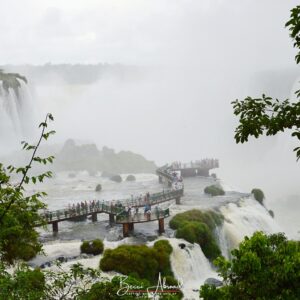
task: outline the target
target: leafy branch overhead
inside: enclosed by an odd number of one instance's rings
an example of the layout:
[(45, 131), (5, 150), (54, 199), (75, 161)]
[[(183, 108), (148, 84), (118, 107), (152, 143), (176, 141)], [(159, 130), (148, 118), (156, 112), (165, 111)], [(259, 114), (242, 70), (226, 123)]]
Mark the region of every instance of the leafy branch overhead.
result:
[[(237, 143), (242, 143), (247, 142), (249, 137), (254, 135), (255, 139), (264, 134), (268, 136), (275, 135), (279, 132), (282, 132), (289, 129), (292, 130), (291, 135), (296, 137), (300, 140), (300, 101), (292, 102), (288, 100), (280, 101), (264, 95), (260, 98), (256, 98), (248, 97), (243, 100), (237, 100), (232, 102), (235, 115), (239, 117), (239, 124), (235, 131), (235, 139)], [(293, 39), (295, 48), (300, 49), (300, 5), (291, 10), (290, 20), (285, 24), (289, 29), (291, 38)], [(297, 161), (300, 157), (300, 147), (296, 147), (294, 150), (297, 156)], [(295, 58), (297, 65), (300, 61), (300, 52), (299, 50)], [(300, 97), (300, 89), (294, 93), (299, 100)]]

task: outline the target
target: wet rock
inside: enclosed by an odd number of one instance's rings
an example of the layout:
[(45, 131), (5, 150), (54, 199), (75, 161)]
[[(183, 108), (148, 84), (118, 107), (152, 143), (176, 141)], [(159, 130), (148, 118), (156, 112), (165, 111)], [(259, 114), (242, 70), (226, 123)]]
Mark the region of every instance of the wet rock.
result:
[(63, 256), (59, 256), (57, 259), (58, 261), (62, 263), (68, 261), (66, 260), (68, 259)]
[(186, 245), (184, 243), (180, 243), (178, 246), (182, 249), (185, 249)]
[(67, 175), (69, 176), (67, 177), (72, 179), (76, 177), (76, 174), (74, 173), (70, 173)]
[(95, 189), (96, 192), (100, 192), (102, 189), (102, 188), (101, 184), (98, 184)]
[(219, 287), (223, 285), (223, 282), (215, 278), (207, 278), (204, 283), (210, 285), (212, 285), (216, 287)]
[(111, 177), (110, 176), (110, 180), (115, 182), (120, 183), (122, 182), (122, 177), (119, 175), (115, 175)]
[(128, 181), (133, 182), (131, 181), (136, 181), (136, 177), (133, 175), (128, 175), (126, 179), (126, 181)]

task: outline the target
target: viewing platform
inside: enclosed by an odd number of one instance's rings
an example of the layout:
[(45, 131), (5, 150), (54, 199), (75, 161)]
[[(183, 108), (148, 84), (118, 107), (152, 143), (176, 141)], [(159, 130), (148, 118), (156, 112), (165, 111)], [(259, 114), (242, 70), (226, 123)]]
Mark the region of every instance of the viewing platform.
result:
[[(204, 160), (192, 162), (188, 164), (182, 164), (179, 162), (172, 163), (170, 166), (166, 165), (156, 170), (160, 183), (167, 183), (172, 189), (162, 191), (157, 193), (147, 194), (143, 197), (139, 197), (128, 199), (118, 200), (114, 200), (107, 202), (97, 200), (86, 202), (86, 201), (75, 204), (64, 209), (50, 211), (46, 211), (41, 214), (44, 221), (43, 224), (38, 224), (35, 226), (42, 226), (48, 224), (52, 224), (52, 229), (54, 233), (58, 233), (58, 223), (65, 221), (74, 221), (84, 219), (91, 215), (92, 222), (96, 222), (98, 213), (104, 213), (109, 215), (109, 224), (122, 224), (124, 237), (128, 236), (134, 229), (134, 224), (158, 221), (158, 229), (160, 234), (164, 232), (164, 219), (170, 216), (169, 208), (163, 210), (158, 207), (159, 204), (174, 200), (179, 204), (184, 192), (184, 188), (183, 177), (205, 176), (209, 176), (209, 170), (220, 167), (217, 159), (202, 159)], [(139, 211), (139, 207), (144, 207), (144, 212)], [(150, 208), (154, 206), (153, 210)]]
[[(86, 205), (82, 203), (78, 203), (71, 208), (67, 208), (59, 210), (47, 211), (41, 214), (46, 224), (52, 224), (52, 228), (53, 232), (58, 232), (58, 223), (65, 221), (72, 221), (86, 218), (90, 215), (93, 222), (96, 222), (98, 213), (105, 213), (109, 215), (109, 221), (111, 225), (115, 223), (122, 224), (126, 221), (123, 217), (126, 215), (126, 208), (131, 207), (132, 211), (136, 208), (148, 206), (149, 207), (161, 204), (172, 200), (176, 200), (176, 204), (180, 204), (180, 199), (183, 194), (183, 190), (179, 189), (180, 190), (163, 190), (162, 192), (150, 194), (147, 199), (129, 199), (106, 202), (94, 201)], [(126, 219), (130, 223), (137, 223), (148, 222), (160, 219), (163, 214), (166, 218), (166, 212), (159, 212), (158, 216), (153, 212), (149, 218), (147, 217), (144, 218), (142, 214), (138, 214), (138, 219)], [(39, 224), (36, 226), (41, 226), (44, 224)], [(116, 215), (118, 220), (116, 223)]]

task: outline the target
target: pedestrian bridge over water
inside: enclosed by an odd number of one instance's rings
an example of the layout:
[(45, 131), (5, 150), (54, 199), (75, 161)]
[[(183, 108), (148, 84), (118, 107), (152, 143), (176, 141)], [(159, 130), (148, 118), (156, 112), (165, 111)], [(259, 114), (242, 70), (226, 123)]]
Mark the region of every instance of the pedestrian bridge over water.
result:
[[(90, 215), (93, 222), (97, 221), (97, 215), (100, 213), (105, 213), (109, 215), (109, 221), (111, 225), (115, 223), (123, 225), (123, 235), (124, 237), (128, 236), (131, 231), (133, 231), (135, 223), (143, 223), (147, 222), (158, 221), (159, 229), (159, 233), (164, 233), (164, 219), (170, 215), (168, 208), (163, 210), (158, 208), (157, 205), (173, 200), (175, 200), (176, 204), (180, 204), (180, 200), (183, 195), (183, 184), (181, 184), (179, 189), (164, 190), (161, 192), (149, 194), (145, 199), (130, 199), (106, 202), (94, 201), (88, 204), (79, 203), (73, 208), (67, 208), (59, 210), (43, 212), (42, 216), (45, 223), (36, 226), (41, 226), (47, 224), (52, 224), (53, 232), (58, 232), (58, 223), (65, 221), (72, 221), (80, 219), (84, 219)], [(169, 172), (168, 168), (162, 168), (158, 170), (160, 176), (164, 176), (169, 181), (174, 181), (175, 179)], [(146, 207), (157, 206), (153, 211), (149, 211), (140, 212), (140, 207)], [(131, 207), (130, 213), (124, 208)]]
[[(144, 199), (130, 199), (106, 202), (94, 201), (88, 204), (86, 203), (79, 203), (72, 208), (68, 208), (52, 211), (48, 211), (42, 214), (44, 224), (39, 224), (36, 226), (42, 226), (48, 224), (52, 224), (52, 228), (54, 233), (58, 232), (58, 223), (65, 221), (72, 221), (80, 219), (84, 219), (90, 216), (93, 222), (97, 221), (97, 215), (100, 213), (105, 213), (109, 215), (109, 221), (111, 225), (115, 223), (123, 225), (123, 235), (124, 237), (128, 236), (130, 232), (134, 230), (134, 224), (147, 222), (158, 221), (159, 234), (164, 232), (164, 219), (170, 216), (169, 208), (163, 210), (158, 208), (157, 205), (173, 200), (175, 200), (176, 204), (180, 204), (180, 200), (183, 195), (184, 189), (182, 178), (178, 179), (176, 171), (180, 171), (185, 176), (195, 176), (196, 173), (203, 174), (199, 170), (204, 166), (197, 164), (193, 166), (188, 166), (187, 170), (179, 166), (170, 166), (166, 165), (156, 170), (160, 183), (167, 183), (169, 187), (173, 187), (173, 189), (168, 190), (164, 190), (161, 192), (150, 194)], [(208, 165), (204, 165), (205, 175), (206, 175), (209, 169), (219, 166), (216, 160)], [(155, 206), (157, 207), (152, 211), (145, 211), (141, 213), (139, 210), (140, 207), (150, 207)], [(130, 211), (126, 210), (126, 207), (131, 207)], [(198, 170), (196, 171), (191, 171), (191, 169)]]

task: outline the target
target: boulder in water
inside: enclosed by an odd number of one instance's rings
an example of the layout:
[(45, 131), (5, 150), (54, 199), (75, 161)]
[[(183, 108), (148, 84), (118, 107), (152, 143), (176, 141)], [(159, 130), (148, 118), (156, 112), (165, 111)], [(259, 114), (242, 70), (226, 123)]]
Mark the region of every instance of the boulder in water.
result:
[(136, 177), (133, 175), (129, 175), (126, 177), (126, 181), (136, 181)]
[(110, 180), (118, 183), (122, 182), (122, 177), (119, 175), (112, 175), (114, 176), (110, 177)]
[(95, 189), (96, 192), (100, 192), (102, 189), (102, 188), (101, 184), (98, 184)]
[(186, 245), (184, 243), (180, 243), (178, 246), (182, 249), (185, 249)]
[(67, 177), (72, 179), (76, 177), (76, 174), (74, 173), (70, 173), (67, 175), (69, 176)]
[(223, 282), (215, 278), (207, 278), (204, 283), (205, 284), (211, 285), (217, 287), (219, 287), (223, 285)]

